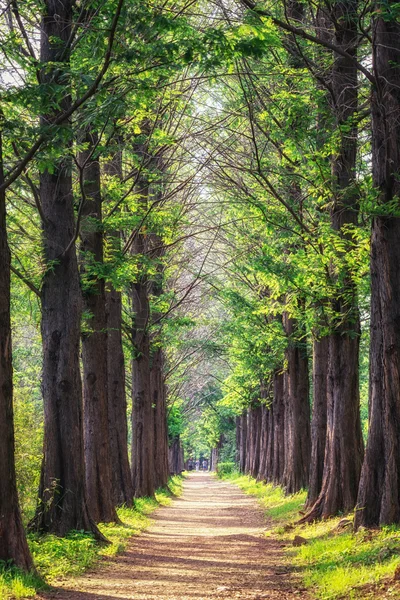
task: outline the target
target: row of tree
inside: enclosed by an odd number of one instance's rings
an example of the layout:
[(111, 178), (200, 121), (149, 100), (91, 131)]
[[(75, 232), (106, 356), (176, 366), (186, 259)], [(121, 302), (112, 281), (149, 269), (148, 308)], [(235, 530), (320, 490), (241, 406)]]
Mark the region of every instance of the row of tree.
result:
[[(373, 526), (396, 522), (400, 519), (399, 472), (399, 354), (398, 299), (399, 155), (400, 109), (398, 92), (400, 37), (397, 9), (393, 3), (322, 2), (317, 4), (289, 1), (282, 7), (243, 1), (248, 10), (247, 26), (258, 33), (260, 56), (237, 60), (234, 79), (225, 78), (221, 85), (227, 94), (218, 118), (225, 118), (216, 140), (203, 140), (204, 151), (210, 155), (212, 184), (231, 220), (224, 228), (224, 270), (229, 286), (222, 282), (219, 294), (232, 319), (230, 325), (231, 355), (235, 369), (226, 382), (226, 397), (234, 404), (249, 407), (238, 420), (238, 458), (242, 471), (284, 486), (288, 493), (309, 487), (306, 521), (356, 509), (355, 525)], [(369, 421), (365, 453), (360, 414), (360, 314), (365, 338), (369, 336)], [(225, 7), (225, 18), (231, 22), (238, 16), (235, 7)], [(312, 417), (310, 413), (309, 373), (312, 360)], [(232, 246), (241, 246), (242, 256)], [(226, 268), (226, 256), (233, 262)]]
[[(400, 521), (400, 439), (399, 238), (400, 32), (397, 2), (342, 0), (316, 3), (291, 1), (253, 5), (252, 1), (180, 2), (145, 3), (134, 0), (93, 1), (49, 0), (4, 2), (0, 25), (2, 35), (0, 141), (0, 347), (0, 478), (0, 558), (27, 569), (32, 567), (18, 504), (14, 457), (12, 339), (12, 293), (20, 285), (39, 303), (42, 352), (40, 357), (44, 416), (44, 452), (37, 506), (30, 528), (63, 535), (71, 529), (85, 529), (102, 538), (96, 523), (116, 520), (116, 507), (167, 483), (169, 471), (183, 468), (180, 435), (188, 450), (202, 435), (213, 448), (213, 463), (223, 451), (221, 433), (232, 442), (232, 416), (237, 415), (238, 460), (243, 471), (284, 486), (289, 494), (309, 485), (307, 521), (358, 508), (355, 525), (375, 525)], [(360, 405), (370, 347), (368, 436), (365, 453)], [(127, 423), (128, 389), (132, 400), (132, 421)], [(201, 427), (193, 426), (193, 414), (201, 419)]]

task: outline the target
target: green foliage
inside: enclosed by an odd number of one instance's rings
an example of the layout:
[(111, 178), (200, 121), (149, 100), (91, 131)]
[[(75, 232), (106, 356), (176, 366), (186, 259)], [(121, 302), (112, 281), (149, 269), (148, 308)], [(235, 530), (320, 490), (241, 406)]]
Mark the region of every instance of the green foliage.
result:
[(219, 477), (223, 477), (227, 475), (231, 475), (235, 470), (237, 465), (233, 462), (223, 462), (219, 461), (217, 467), (217, 473)]

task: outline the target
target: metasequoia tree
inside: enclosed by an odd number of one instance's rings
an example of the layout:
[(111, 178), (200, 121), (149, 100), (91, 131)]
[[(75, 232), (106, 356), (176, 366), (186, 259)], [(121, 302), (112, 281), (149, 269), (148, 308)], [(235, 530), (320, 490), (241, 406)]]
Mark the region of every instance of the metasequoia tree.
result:
[[(22, 569), (27, 571), (32, 568), (32, 561), (28, 547), (22, 522), (18, 500), (15, 469), (14, 444), (13, 397), (11, 332), (10, 311), (10, 264), (11, 260), (6, 225), (6, 195), (4, 188), (0, 190), (0, 343), (0, 475), (1, 479), (0, 494), (0, 560), (6, 563), (10, 561)], [(2, 135), (0, 130), (0, 187), (4, 181)]]
[[(122, 335), (122, 292), (116, 288), (111, 280), (106, 285), (107, 353), (107, 386), (110, 456), (112, 476), (112, 492), (115, 505), (132, 505), (134, 493), (131, 472), (128, 455), (128, 434), (126, 388), (125, 364)], [(112, 147), (112, 155), (104, 166), (104, 176), (106, 188), (108, 181), (112, 183), (114, 178), (120, 183), (122, 179), (122, 140), (114, 137), (114, 143)], [(116, 229), (108, 233), (107, 240), (108, 244), (112, 249), (112, 253), (117, 254), (121, 251), (121, 232)]]
[[(335, 298), (331, 300), (334, 313), (332, 326), (333, 330), (329, 337), (327, 383), (327, 425), (323, 479), (319, 497), (306, 518), (327, 517), (342, 511), (349, 511), (355, 506), (363, 454), (363, 444), (359, 408), (359, 322), (356, 290), (349, 273), (344, 273), (345, 266), (339, 266), (341, 284), (335, 288)], [(358, 196), (355, 184), (357, 148), (357, 132), (355, 117), (357, 112), (358, 72), (355, 60), (358, 44), (358, 20), (357, 3), (351, 1), (332, 4), (330, 18), (334, 28), (333, 40), (336, 47), (345, 51), (349, 56), (335, 55), (331, 71), (331, 81), (333, 100), (333, 112), (339, 137), (338, 146), (332, 159), (332, 192), (331, 227), (346, 242), (348, 234), (346, 227), (357, 224)], [(317, 353), (313, 359), (327, 361)], [(334, 271), (331, 276), (334, 280), (337, 276)], [(316, 402), (321, 402), (321, 398), (316, 398)], [(318, 387), (317, 392), (325, 391)]]
[(83, 394), (84, 420), (84, 442), (87, 492), (89, 510), (96, 523), (117, 521), (117, 516), (114, 505), (111, 469), (118, 469), (118, 463), (112, 466), (110, 450), (108, 403), (108, 359), (113, 363), (114, 357), (108, 356), (106, 304), (104, 279), (98, 271), (104, 266), (103, 253), (102, 205), (99, 157), (96, 151), (99, 142), (97, 134), (89, 131), (80, 141), (87, 147), (79, 154), (79, 165), (81, 190), (82, 216), (80, 231), (81, 268), (83, 277), (83, 305), (86, 316), (82, 336)]
[(363, 525), (367, 527), (400, 522), (400, 494), (399, 490), (400, 464), (400, 402), (399, 398), (400, 378), (400, 333), (398, 325), (400, 316), (400, 221), (397, 215), (400, 191), (398, 174), (400, 170), (400, 54), (400, 25), (396, 18), (396, 5), (393, 1), (386, 3), (376, 2), (372, 25), (373, 37), (373, 73), (375, 77), (371, 99), (372, 121), (372, 160), (373, 182), (378, 194), (378, 214), (373, 217), (371, 244), (371, 330), (370, 363), (369, 432), (357, 502), (358, 506), (355, 521), (356, 526)]
[[(43, 345), (43, 375), (42, 384), (45, 416), (44, 455), (39, 492), (39, 502), (33, 526), (40, 531), (46, 531), (62, 535), (73, 529), (98, 532), (89, 513), (86, 495), (82, 411), (82, 389), (79, 360), (80, 328), (82, 301), (75, 244), (76, 234), (72, 187), (71, 128), (66, 124), (63, 129), (67, 138), (63, 153), (51, 167), (47, 166), (40, 175), (40, 200), (42, 213), (43, 240), (46, 269), (41, 292), (42, 318), (41, 326)], [(68, 0), (61, 2), (48, 0), (44, 7), (41, 29), (41, 61), (44, 66), (41, 73), (41, 83), (49, 89), (53, 86), (64, 85), (69, 66), (70, 42), (72, 31), (73, 4)], [(42, 116), (42, 126), (46, 128), (56, 121), (60, 113), (70, 111), (71, 97), (67, 86), (66, 92), (57, 105)]]

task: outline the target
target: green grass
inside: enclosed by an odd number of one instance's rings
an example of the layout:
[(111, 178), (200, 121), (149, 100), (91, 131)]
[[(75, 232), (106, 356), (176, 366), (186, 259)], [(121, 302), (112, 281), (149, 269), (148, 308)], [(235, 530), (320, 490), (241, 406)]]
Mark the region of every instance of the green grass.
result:
[(173, 494), (177, 496), (181, 495), (183, 478), (175, 476), (170, 479), (169, 489), (157, 490), (155, 498), (143, 498), (134, 500), (134, 507), (123, 507), (118, 509), (118, 515), (121, 522), (117, 524), (101, 524), (100, 528), (102, 532), (111, 543), (107, 545), (99, 545), (89, 533), (81, 531), (73, 531), (63, 538), (52, 535), (29, 535), (28, 540), (38, 574), (25, 574), (14, 568), (0, 563), (0, 599), (5, 600), (27, 598), (34, 597), (37, 591), (44, 588), (53, 583), (58, 579), (79, 575), (92, 566), (102, 557), (113, 556), (125, 550), (128, 540), (133, 536), (137, 535), (149, 526), (150, 521), (149, 516), (157, 507), (171, 504)]
[[(379, 586), (393, 579), (394, 572), (400, 564), (400, 527), (387, 527), (380, 530), (364, 530), (354, 533), (347, 529), (338, 531), (337, 526), (342, 517), (335, 518), (307, 525), (293, 525), (300, 517), (299, 512), (302, 508), (306, 498), (306, 492), (286, 496), (282, 488), (258, 482), (249, 477), (235, 473), (222, 477), (239, 486), (246, 493), (256, 496), (266, 511), (266, 515), (272, 522), (272, 529), (265, 535), (273, 535), (288, 542), (287, 555), (302, 576), (304, 584), (312, 591), (315, 597), (321, 600), (375, 598), (379, 598)], [(291, 545), (295, 534), (307, 539), (307, 544), (296, 548)], [(392, 589), (393, 596), (390, 596), (390, 589), (385, 591), (390, 597), (399, 598), (399, 589)], [(373, 596), (367, 595), (371, 593), (365, 586), (374, 587)]]

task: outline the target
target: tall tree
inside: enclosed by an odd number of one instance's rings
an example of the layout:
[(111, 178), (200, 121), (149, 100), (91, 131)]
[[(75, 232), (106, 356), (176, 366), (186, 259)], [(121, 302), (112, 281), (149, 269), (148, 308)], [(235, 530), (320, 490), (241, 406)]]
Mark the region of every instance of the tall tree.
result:
[[(26, 539), (21, 517), (17, 493), (14, 450), (13, 388), (10, 307), (10, 262), (11, 262), (6, 223), (6, 194), (4, 188), (0, 188), (0, 343), (0, 476), (1, 480), (0, 493), (0, 561), (6, 562), (11, 561), (17, 566), (27, 571), (32, 568), (32, 561)], [(2, 137), (2, 133), (0, 130), (0, 187), (4, 181)]]
[[(329, 351), (327, 381), (327, 435), (325, 448), (324, 471), (321, 491), (314, 505), (305, 519), (326, 518), (339, 512), (352, 510), (356, 503), (358, 486), (363, 455), (363, 442), (361, 428), (359, 404), (359, 339), (360, 335), (356, 288), (345, 265), (340, 265), (330, 275), (336, 283), (335, 297), (332, 301), (333, 315), (332, 331), (329, 337)], [(345, 52), (346, 56), (336, 53), (331, 71), (332, 83), (333, 107), (339, 139), (332, 161), (332, 200), (331, 223), (332, 229), (346, 243), (348, 235), (347, 227), (357, 225), (358, 213), (358, 194), (355, 182), (357, 147), (358, 71), (355, 59), (357, 55), (358, 41), (358, 13), (356, 0), (334, 3), (331, 8), (330, 19), (334, 27), (334, 40), (336, 47)]]
[(82, 218), (80, 230), (81, 246), (81, 267), (83, 279), (83, 305), (86, 317), (82, 334), (83, 393), (84, 417), (84, 431), (86, 482), (88, 497), (88, 504), (91, 515), (96, 522), (112, 522), (117, 520), (113, 498), (109, 433), (107, 361), (107, 326), (104, 278), (101, 271), (104, 266), (103, 256), (102, 203), (99, 159), (97, 149), (99, 141), (97, 134), (88, 129), (81, 142), (87, 147), (79, 155), (79, 165), (81, 190)]
[(393, 1), (376, 3), (372, 27), (373, 53), (373, 70), (376, 80), (372, 90), (371, 104), (372, 112), (372, 159), (373, 181), (378, 193), (378, 215), (373, 217), (371, 243), (371, 325), (370, 360), (369, 430), (367, 446), (358, 495), (355, 525), (375, 526), (381, 524), (400, 522), (400, 495), (399, 491), (400, 471), (400, 403), (399, 398), (400, 376), (400, 220), (397, 215), (400, 195), (399, 173), (400, 169), (400, 49), (400, 25), (397, 19), (398, 5)]
[[(72, 134), (70, 125), (66, 123), (59, 129), (59, 136), (53, 143), (62, 143), (63, 153), (51, 165), (47, 164), (40, 176), (40, 196), (43, 218), (43, 239), (46, 268), (41, 292), (42, 318), (41, 326), (43, 346), (43, 392), (45, 421), (44, 444), (44, 454), (39, 492), (39, 502), (33, 525), (36, 529), (62, 535), (73, 529), (93, 531), (100, 536), (89, 513), (86, 494), (82, 410), (82, 389), (79, 360), (82, 301), (75, 245), (76, 231), (73, 201), (71, 152)], [(41, 30), (41, 84), (50, 96), (55, 89), (57, 94), (41, 121), (44, 131), (56, 121), (60, 114), (69, 110), (71, 106), (71, 99), (68, 83), (70, 44), (72, 29), (73, 4), (71, 0), (48, 0), (44, 3)]]
[[(107, 349), (107, 383), (110, 455), (112, 470), (112, 489), (114, 504), (118, 506), (125, 504), (129, 506), (133, 503), (134, 492), (128, 454), (128, 436), (125, 363), (122, 336), (122, 292), (116, 289), (114, 283), (110, 281), (106, 286)], [(123, 143), (122, 138), (113, 138), (118, 145), (112, 149), (112, 156), (104, 166), (104, 172), (106, 179), (115, 178), (119, 183), (122, 179), (122, 153)], [(108, 243), (112, 248), (112, 255), (118, 255), (121, 250), (121, 232), (116, 229), (108, 233)]]

